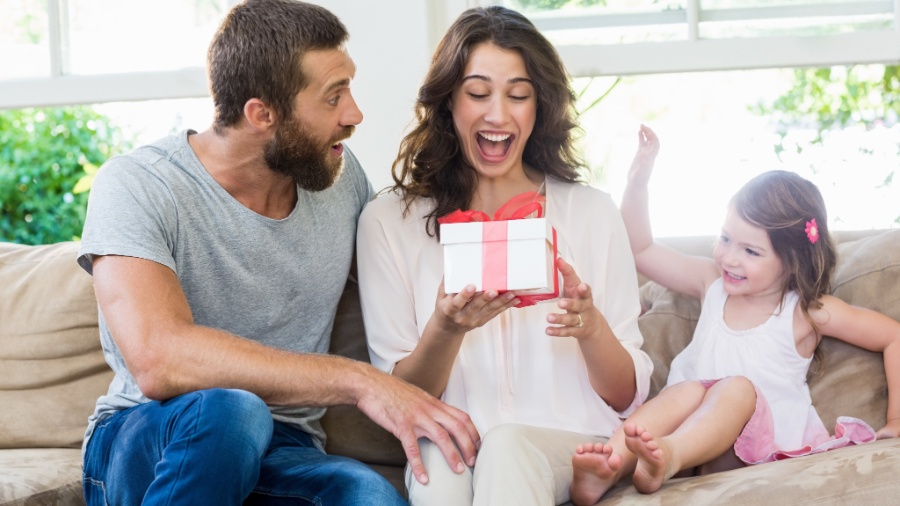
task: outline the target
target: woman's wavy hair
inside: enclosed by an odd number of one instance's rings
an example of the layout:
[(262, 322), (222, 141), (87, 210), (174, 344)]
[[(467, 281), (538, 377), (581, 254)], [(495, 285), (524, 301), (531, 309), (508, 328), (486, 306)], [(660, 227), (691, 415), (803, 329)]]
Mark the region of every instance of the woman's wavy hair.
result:
[(292, 116), (294, 96), (307, 86), (309, 77), (301, 72), (302, 57), (309, 51), (340, 48), (349, 37), (346, 28), (334, 14), (319, 6), (294, 0), (247, 0), (232, 8), (214, 36), (207, 53), (208, 78), (215, 109), (214, 130), (221, 135), (225, 129), (238, 123), (243, 116), (244, 105), (252, 98), (258, 98), (274, 109), (281, 120)]
[(570, 77), (554, 47), (527, 18), (515, 11), (499, 6), (468, 9), (454, 22), (437, 47), (415, 104), (416, 126), (402, 141), (392, 169), (395, 190), (404, 196), (407, 213), (413, 201), (421, 197), (434, 199), (435, 206), (426, 217), (426, 230), (430, 236), (439, 233), (436, 221), (438, 217), (458, 209), (468, 209), (475, 190), (476, 174), (461, 150), (449, 105), (451, 95), (461, 83), (470, 54), (480, 44), (491, 43), (503, 49), (515, 51), (523, 58), (526, 70), (534, 84), (537, 101), (537, 108), (534, 129), (524, 148), (523, 162), (548, 175), (567, 181), (580, 181), (579, 170), (584, 164), (574, 147), (574, 135), (578, 130), (575, 108), (576, 97), (570, 85)]
[[(782, 262), (786, 276), (782, 290), (783, 295), (792, 290), (797, 292), (802, 312), (818, 334), (818, 328), (809, 315), (809, 310), (821, 307), (820, 297), (830, 292), (832, 276), (836, 261), (836, 248), (828, 230), (827, 215), (824, 200), (818, 188), (811, 182), (794, 173), (775, 169), (755, 177), (742, 187), (732, 199), (735, 211), (745, 220), (755, 226), (765, 229), (776, 254)], [(814, 218), (819, 237), (813, 242), (807, 230), (807, 223), (811, 223)]]

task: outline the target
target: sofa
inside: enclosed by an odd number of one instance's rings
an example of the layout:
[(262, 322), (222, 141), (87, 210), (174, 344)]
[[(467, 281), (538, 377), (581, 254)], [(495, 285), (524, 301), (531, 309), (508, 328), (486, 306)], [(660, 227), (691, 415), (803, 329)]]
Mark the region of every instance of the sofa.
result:
[[(0, 242), (0, 505), (82, 505), (80, 440), (96, 398), (107, 390), (111, 375), (99, 346), (96, 303), (90, 278), (75, 264), (75, 241), (43, 246), (24, 246)], [(888, 504), (900, 498), (900, 439), (879, 441), (816, 455), (702, 476), (670, 480), (654, 495), (641, 495), (625, 481), (604, 495), (600, 504)], [(821, 364), (809, 374), (813, 399), (827, 427), (832, 428), (838, 415), (859, 417), (877, 429), (885, 422), (886, 388), (881, 356), (825, 337), (821, 349)], [(837, 233), (839, 260), (834, 282), (834, 294), (854, 304), (870, 307), (900, 320), (900, 229), (895, 230)], [(670, 360), (688, 343), (699, 312), (699, 303), (641, 279), (641, 295), (644, 312), (639, 320), (647, 351), (655, 362), (651, 396), (664, 384)], [(322, 421), (328, 435), (327, 451), (360, 459), (384, 475), (402, 492), (405, 458), (398, 441), (349, 405), (330, 408)], [(344, 291), (333, 332), (331, 352), (361, 360), (368, 360), (355, 282), (351, 279)], [(672, 246), (693, 254), (711, 255), (713, 240), (710, 236), (666, 240)]]

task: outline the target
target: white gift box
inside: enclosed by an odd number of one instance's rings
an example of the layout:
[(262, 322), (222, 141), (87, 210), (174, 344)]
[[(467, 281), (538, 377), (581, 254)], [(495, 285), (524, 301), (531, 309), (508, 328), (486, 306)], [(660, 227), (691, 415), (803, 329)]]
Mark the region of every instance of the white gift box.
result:
[(470, 284), (475, 285), (477, 291), (514, 291), (525, 294), (541, 294), (558, 295), (558, 273), (555, 263), (557, 254), (556, 232), (545, 218), (524, 219), (442, 224), (440, 232), (444, 256), (444, 293), (457, 293)]

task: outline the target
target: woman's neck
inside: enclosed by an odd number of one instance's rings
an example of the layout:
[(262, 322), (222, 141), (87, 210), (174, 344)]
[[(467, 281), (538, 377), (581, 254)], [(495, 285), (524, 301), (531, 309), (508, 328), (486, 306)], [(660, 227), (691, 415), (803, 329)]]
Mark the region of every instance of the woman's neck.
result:
[(532, 168), (527, 167), (515, 177), (501, 179), (479, 177), (471, 203), (470, 209), (483, 211), (490, 216), (501, 206), (517, 195), (530, 191), (537, 191), (544, 182), (545, 177), (543, 173)]

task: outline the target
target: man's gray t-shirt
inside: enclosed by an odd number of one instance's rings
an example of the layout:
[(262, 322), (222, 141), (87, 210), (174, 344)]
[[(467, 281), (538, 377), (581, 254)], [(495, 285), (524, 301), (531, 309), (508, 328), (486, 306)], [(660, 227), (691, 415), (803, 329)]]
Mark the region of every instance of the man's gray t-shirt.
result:
[[(292, 213), (282, 220), (269, 219), (243, 206), (218, 184), (201, 165), (188, 142), (188, 130), (107, 161), (94, 180), (77, 262), (91, 274), (93, 256), (118, 255), (147, 259), (171, 268), (178, 276), (196, 324), (219, 329), (277, 348), (304, 353), (327, 353), (337, 305), (349, 273), (359, 213), (373, 195), (372, 187), (354, 156), (346, 149), (344, 172), (331, 188), (321, 192), (308, 192), (298, 188), (298, 200)], [(85, 446), (97, 423), (116, 412), (150, 400), (138, 390), (100, 312), (100, 335), (105, 357), (115, 374), (107, 394), (99, 398), (85, 436)], [(275, 419), (298, 426), (324, 444), (324, 434), (319, 421), (325, 409), (306, 407), (270, 407)]]

